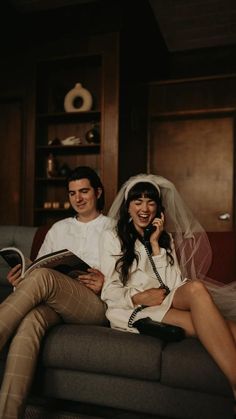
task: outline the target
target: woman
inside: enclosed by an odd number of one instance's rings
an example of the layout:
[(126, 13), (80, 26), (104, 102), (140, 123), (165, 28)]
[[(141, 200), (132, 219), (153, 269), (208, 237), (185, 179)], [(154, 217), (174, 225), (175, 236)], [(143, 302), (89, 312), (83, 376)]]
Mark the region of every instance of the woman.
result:
[[(150, 317), (155, 320), (179, 326), (185, 330), (186, 336), (197, 336), (229, 380), (235, 397), (236, 393), (236, 323), (231, 320), (225, 320), (218, 309), (204, 283), (198, 280), (190, 280), (187, 274), (190, 270), (194, 276), (190, 279), (196, 279), (196, 265), (201, 261), (199, 274), (202, 278), (210, 262), (210, 254), (206, 235), (201, 227), (186, 207), (172, 183), (159, 176), (149, 175), (139, 175), (128, 180), (121, 189), (110, 210), (109, 215), (118, 219), (116, 230), (106, 231), (101, 242), (101, 269), (105, 276), (105, 281), (102, 292), (102, 298), (107, 304), (107, 315), (112, 327), (133, 332), (138, 332), (135, 328), (129, 327), (130, 321), (135, 315), (135, 320), (145, 317)], [(149, 239), (148, 252), (144, 242), (144, 231), (151, 223), (154, 227)], [(164, 285), (160, 286), (149, 259), (150, 252), (156, 268)], [(163, 226), (168, 226), (174, 238), (165, 230)], [(180, 261), (180, 267), (177, 261), (175, 250), (177, 250)], [(199, 256), (199, 249), (203, 249), (202, 260)], [(141, 309), (137, 313), (136, 306)]]

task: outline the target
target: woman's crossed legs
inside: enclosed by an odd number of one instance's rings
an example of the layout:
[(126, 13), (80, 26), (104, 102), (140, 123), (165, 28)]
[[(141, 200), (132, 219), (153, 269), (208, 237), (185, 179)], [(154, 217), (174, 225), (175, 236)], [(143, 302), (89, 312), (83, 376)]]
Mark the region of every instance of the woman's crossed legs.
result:
[(202, 282), (197, 280), (193, 280), (188, 282), (177, 289), (174, 296), (171, 309), (166, 314), (162, 320), (165, 322), (185, 328), (187, 336), (197, 336), (203, 345), (227, 377), (231, 385), (236, 399), (236, 323), (224, 319), (220, 312), (213, 301), (208, 291)]

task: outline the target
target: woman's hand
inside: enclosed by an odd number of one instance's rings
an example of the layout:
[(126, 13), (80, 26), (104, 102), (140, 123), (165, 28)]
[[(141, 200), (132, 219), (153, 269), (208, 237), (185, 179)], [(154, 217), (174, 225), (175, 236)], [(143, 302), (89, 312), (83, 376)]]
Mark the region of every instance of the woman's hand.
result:
[(164, 229), (164, 215), (165, 214), (161, 213), (161, 218), (154, 218), (153, 222), (152, 220), (152, 225), (156, 227), (156, 228), (150, 237), (150, 242), (152, 249), (152, 253), (153, 255), (157, 255), (160, 254), (160, 249), (158, 241), (161, 234)]
[(139, 305), (141, 304), (149, 306), (161, 305), (166, 296), (166, 290), (162, 288), (151, 288), (149, 289), (144, 291), (136, 294), (132, 297), (132, 302), (133, 300), (134, 305)]
[(100, 294), (104, 281), (104, 276), (99, 270), (94, 268), (90, 268), (89, 270), (88, 268), (88, 273), (79, 275), (79, 279), (86, 287), (90, 289), (96, 294)]
[(152, 224), (152, 225), (156, 227), (156, 228), (152, 234), (151, 234), (150, 238), (150, 242), (154, 241), (158, 241), (159, 238), (164, 228), (164, 215), (165, 214), (161, 213), (161, 217), (159, 218), (157, 217), (153, 219)]
[(21, 264), (18, 264), (10, 270), (7, 275), (7, 279), (11, 285), (15, 287), (20, 281), (21, 279)]

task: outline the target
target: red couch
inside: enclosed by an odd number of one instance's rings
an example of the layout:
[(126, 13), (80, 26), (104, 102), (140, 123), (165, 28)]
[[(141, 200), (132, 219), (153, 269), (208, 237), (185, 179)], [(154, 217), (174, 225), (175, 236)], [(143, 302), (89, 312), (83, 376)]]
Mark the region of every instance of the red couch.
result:
[(208, 277), (212, 278), (220, 282), (229, 283), (236, 280), (236, 232), (208, 232), (208, 236), (211, 246), (212, 246), (213, 256), (212, 264), (208, 273)]

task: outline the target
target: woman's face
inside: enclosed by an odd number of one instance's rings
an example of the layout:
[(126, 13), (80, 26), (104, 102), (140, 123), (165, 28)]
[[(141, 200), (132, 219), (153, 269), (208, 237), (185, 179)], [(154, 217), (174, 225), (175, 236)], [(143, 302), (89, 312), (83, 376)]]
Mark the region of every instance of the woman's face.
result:
[(139, 198), (131, 201), (129, 205), (129, 213), (133, 221), (134, 226), (138, 232), (142, 235), (143, 234), (143, 230), (152, 222), (156, 215), (157, 211), (157, 203), (153, 200), (147, 197), (143, 196)]

